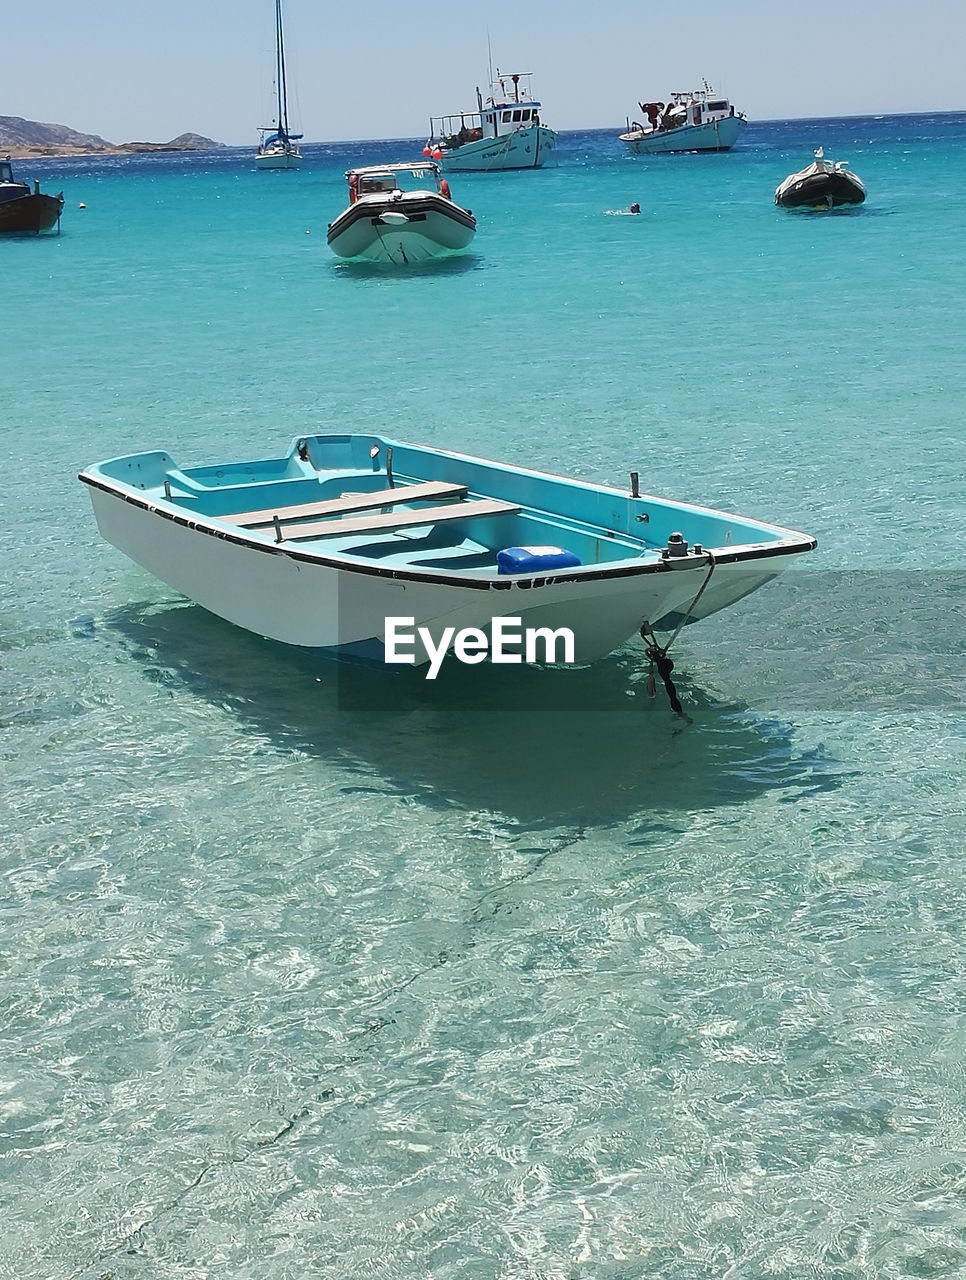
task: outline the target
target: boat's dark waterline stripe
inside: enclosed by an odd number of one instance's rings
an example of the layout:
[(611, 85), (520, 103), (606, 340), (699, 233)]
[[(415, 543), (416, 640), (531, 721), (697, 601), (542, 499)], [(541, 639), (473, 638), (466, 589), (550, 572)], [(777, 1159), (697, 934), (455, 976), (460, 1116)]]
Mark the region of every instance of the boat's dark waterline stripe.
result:
[[(596, 569), (587, 568), (572, 574), (548, 577), (510, 577), (485, 581), (461, 576), (457, 577), (391, 568), (372, 564), (357, 564), (316, 553), (294, 550), (283, 543), (265, 543), (229, 532), (158, 508), (147, 500), (142, 501), (80, 472), (78, 479), (114, 498), (186, 528), (259, 552), (284, 556), (300, 562), (321, 565), (346, 572), (425, 584), (453, 586), (481, 590), (533, 589), (549, 585), (577, 583), (673, 571), (677, 568), (664, 560), (629, 566), (625, 564)], [(779, 544), (771, 549), (715, 553), (715, 563), (719, 565), (786, 555), (816, 549), (817, 539), (809, 538), (797, 542)], [(701, 568), (700, 562), (690, 567)]]

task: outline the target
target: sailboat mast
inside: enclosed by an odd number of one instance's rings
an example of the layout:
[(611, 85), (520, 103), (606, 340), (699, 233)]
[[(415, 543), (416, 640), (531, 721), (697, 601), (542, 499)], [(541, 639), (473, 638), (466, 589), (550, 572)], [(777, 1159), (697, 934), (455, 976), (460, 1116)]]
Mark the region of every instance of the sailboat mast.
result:
[(276, 0), (276, 55), (277, 61), (276, 74), (278, 102), (277, 107), (277, 115), (279, 130), (286, 139), (288, 135), (287, 99), (281, 5), (281, 0)]

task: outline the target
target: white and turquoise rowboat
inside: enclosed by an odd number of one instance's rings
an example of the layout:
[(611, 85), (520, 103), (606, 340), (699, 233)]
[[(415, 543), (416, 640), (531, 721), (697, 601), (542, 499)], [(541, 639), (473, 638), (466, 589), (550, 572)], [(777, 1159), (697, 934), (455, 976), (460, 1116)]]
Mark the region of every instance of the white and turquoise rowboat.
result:
[[(778, 575), (792, 555), (814, 549), (815, 538), (739, 516), (638, 493), (636, 473), (627, 492), (365, 434), (300, 437), (282, 457), (180, 469), (166, 452), (145, 452), (102, 462), (83, 470), (101, 535), (137, 564), (202, 607), (244, 629), (275, 640), (356, 659), (384, 660), (387, 618), (411, 618), (437, 641), (447, 627), (487, 629), (496, 617), (521, 618), (523, 627), (570, 628), (578, 663), (601, 658), (635, 635), (643, 625), (669, 631), (723, 609)], [(417, 663), (427, 659), (417, 643)]]

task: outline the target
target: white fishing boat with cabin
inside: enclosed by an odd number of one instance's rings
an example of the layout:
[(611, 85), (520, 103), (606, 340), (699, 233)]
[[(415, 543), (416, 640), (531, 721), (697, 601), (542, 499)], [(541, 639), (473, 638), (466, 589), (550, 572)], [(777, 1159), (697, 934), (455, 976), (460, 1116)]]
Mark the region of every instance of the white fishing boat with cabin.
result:
[(430, 119), (430, 137), (424, 149), (424, 155), (437, 160), (445, 171), (497, 171), (539, 168), (556, 163), (556, 133), (542, 122), (542, 104), (532, 96), (530, 82), (532, 73), (501, 73), (498, 69), (485, 102), (477, 86), (477, 108)]
[(746, 117), (736, 110), (727, 96), (716, 94), (706, 80), (700, 90), (672, 92), (667, 103), (659, 101), (638, 103), (645, 121), (627, 121), (627, 131), (619, 136), (633, 154), (655, 154), (688, 151), (728, 151), (734, 144), (747, 125)]

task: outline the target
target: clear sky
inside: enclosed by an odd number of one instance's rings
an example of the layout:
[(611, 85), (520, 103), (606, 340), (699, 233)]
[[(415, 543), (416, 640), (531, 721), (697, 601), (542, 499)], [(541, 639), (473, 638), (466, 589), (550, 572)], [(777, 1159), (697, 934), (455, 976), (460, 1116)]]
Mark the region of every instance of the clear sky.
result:
[[(421, 136), (430, 117), (473, 106), (476, 85), (486, 86), (489, 40), (495, 66), (534, 73), (533, 92), (543, 101), (545, 121), (558, 129), (619, 126), (641, 100), (697, 86), (704, 77), (753, 119), (966, 109), (966, 0), (666, 0), (605, 0), (601, 3), (571, 0), (493, 0), (477, 5), (427, 0), (284, 0), (291, 122), (311, 141)], [(256, 141), (258, 127), (271, 121), (275, 0), (4, 0), (0, 113), (74, 127), (113, 141), (164, 141), (190, 130), (233, 145)]]

